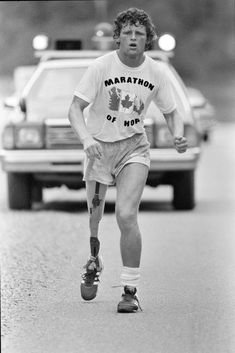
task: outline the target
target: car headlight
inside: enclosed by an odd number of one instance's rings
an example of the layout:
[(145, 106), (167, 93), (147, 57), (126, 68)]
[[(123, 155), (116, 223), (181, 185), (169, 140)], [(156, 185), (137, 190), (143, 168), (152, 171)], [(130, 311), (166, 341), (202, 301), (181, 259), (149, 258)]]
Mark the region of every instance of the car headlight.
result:
[(42, 148), (44, 145), (43, 137), (44, 135), (44, 130), (42, 125), (22, 125), (20, 124), (15, 126), (15, 144), (16, 148), (20, 148), (27, 149), (27, 148), (31, 149), (38, 148)]
[[(156, 146), (159, 148), (174, 148), (174, 141), (172, 136), (167, 126), (163, 125), (161, 125), (157, 127), (156, 132)], [(199, 145), (199, 138), (197, 130), (191, 125), (187, 124), (186, 124), (184, 128), (184, 135), (187, 139), (189, 149), (190, 148), (195, 147)]]
[(13, 125), (7, 125), (4, 129), (2, 135), (2, 145), (4, 149), (14, 149), (15, 145), (14, 138), (14, 129)]
[(200, 140), (198, 132), (195, 127), (189, 124), (186, 124), (184, 130), (184, 134), (187, 139), (188, 143), (188, 147), (196, 147), (200, 144)]
[(159, 125), (157, 128), (156, 135), (156, 146), (160, 148), (170, 148), (174, 147), (173, 140), (173, 138), (167, 126), (163, 125)]

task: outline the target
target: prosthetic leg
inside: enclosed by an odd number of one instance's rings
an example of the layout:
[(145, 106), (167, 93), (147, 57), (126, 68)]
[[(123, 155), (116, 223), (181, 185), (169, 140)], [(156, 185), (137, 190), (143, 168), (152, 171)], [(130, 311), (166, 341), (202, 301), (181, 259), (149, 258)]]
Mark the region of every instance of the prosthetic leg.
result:
[[(102, 259), (99, 255), (100, 246), (100, 242), (98, 238), (98, 226), (103, 214), (104, 206), (104, 200), (107, 186), (96, 182), (92, 184), (93, 188), (88, 188), (87, 192), (88, 198), (88, 204), (90, 220), (90, 229), (91, 233), (90, 240), (90, 252), (91, 254), (88, 260), (86, 265), (84, 267), (86, 271), (82, 276), (81, 289), (81, 295), (84, 300), (91, 300), (95, 298), (98, 290), (99, 277), (103, 269), (103, 264)], [(94, 185), (96, 190), (94, 192)]]

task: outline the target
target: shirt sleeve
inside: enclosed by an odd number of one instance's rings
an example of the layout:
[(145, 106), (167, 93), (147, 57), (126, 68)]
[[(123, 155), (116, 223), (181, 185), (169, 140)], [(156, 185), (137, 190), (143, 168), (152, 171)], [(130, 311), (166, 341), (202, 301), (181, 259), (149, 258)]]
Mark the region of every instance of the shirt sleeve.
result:
[(166, 74), (162, 71), (158, 90), (154, 99), (154, 101), (157, 105), (160, 110), (163, 114), (167, 114), (172, 112), (176, 108), (176, 104), (173, 91), (170, 80), (169, 79)]
[(80, 98), (81, 98), (87, 102), (90, 103), (94, 101), (98, 90), (99, 85), (101, 81), (99, 78), (99, 73), (94, 64), (91, 64), (87, 69), (76, 87), (74, 93), (74, 95)]

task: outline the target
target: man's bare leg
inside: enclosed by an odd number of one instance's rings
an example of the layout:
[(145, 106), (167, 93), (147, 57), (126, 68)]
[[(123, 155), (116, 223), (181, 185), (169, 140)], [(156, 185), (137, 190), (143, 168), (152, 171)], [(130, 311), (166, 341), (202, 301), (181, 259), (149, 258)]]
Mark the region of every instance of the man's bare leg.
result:
[(116, 214), (118, 224), (121, 232), (120, 245), (123, 266), (121, 276), (121, 283), (124, 287), (124, 293), (121, 300), (118, 304), (117, 310), (121, 313), (124, 312), (136, 312), (140, 307), (138, 299), (136, 295), (140, 277), (140, 265), (142, 245), (141, 235), (138, 224), (137, 218), (139, 206), (144, 187), (145, 186), (148, 173), (148, 169), (145, 165), (137, 163), (132, 163), (125, 166), (118, 176), (117, 179), (117, 191)]
[(120, 245), (123, 264), (124, 266), (133, 267), (139, 267), (140, 263), (142, 243), (141, 242), (141, 236), (137, 220), (137, 216), (140, 202), (144, 187), (145, 186), (148, 173), (148, 169), (145, 165), (138, 163), (131, 163), (126, 165), (117, 177), (117, 191), (116, 212), (117, 220), (121, 233)]

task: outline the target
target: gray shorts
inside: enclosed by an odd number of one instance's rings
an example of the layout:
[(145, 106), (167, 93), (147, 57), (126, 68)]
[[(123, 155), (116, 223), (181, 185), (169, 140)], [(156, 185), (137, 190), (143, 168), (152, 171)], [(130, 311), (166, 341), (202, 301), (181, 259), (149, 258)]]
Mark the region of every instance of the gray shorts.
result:
[(89, 159), (85, 156), (84, 167), (84, 174), (83, 181), (90, 181), (94, 180), (103, 184), (108, 185), (114, 185), (117, 176), (126, 164), (133, 163), (138, 163), (146, 165), (149, 169), (150, 165), (150, 156), (149, 149), (150, 145), (147, 139), (146, 134), (136, 134), (131, 137), (126, 139), (114, 142), (105, 142), (98, 140), (97, 141), (101, 144), (103, 152), (103, 156), (100, 160), (98, 159)]

